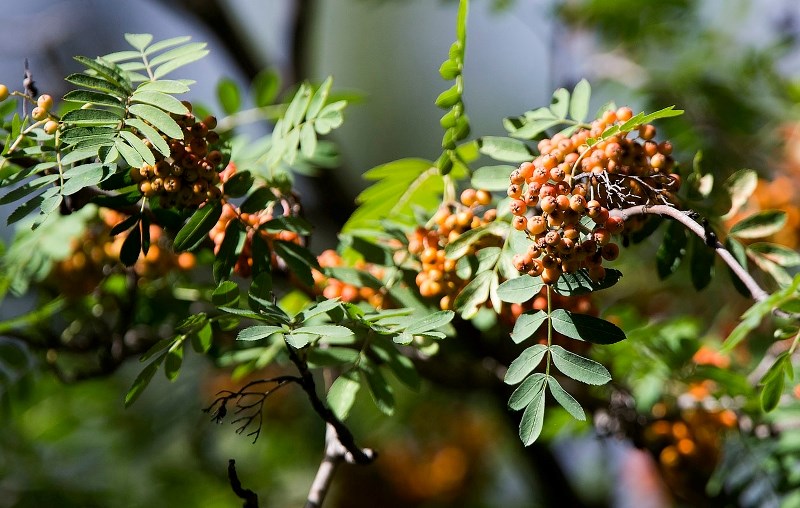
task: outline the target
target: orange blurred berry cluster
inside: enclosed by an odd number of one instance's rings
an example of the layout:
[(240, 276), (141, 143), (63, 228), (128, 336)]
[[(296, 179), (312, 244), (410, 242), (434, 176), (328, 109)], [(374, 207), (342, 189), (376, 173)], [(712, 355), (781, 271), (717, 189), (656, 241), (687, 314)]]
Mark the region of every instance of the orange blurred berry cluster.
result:
[(191, 112), (191, 104), (184, 102), (191, 113), (184, 115), (171, 114), (172, 118), (181, 126), (184, 136), (182, 140), (163, 137), (169, 145), (170, 155), (166, 157), (156, 150), (152, 150), (156, 160), (156, 165), (145, 165), (140, 168), (131, 168), (130, 174), (134, 183), (138, 184), (140, 192), (146, 197), (151, 198), (158, 197), (160, 206), (164, 208), (195, 208), (207, 201), (221, 198), (219, 170), (224, 157), (221, 152), (213, 147), (219, 142), (219, 135), (212, 130), (216, 127), (216, 120), (212, 115), (199, 122)]
[[(447, 259), (445, 255), (445, 247), (467, 231), (496, 220), (497, 210), (489, 207), (481, 215), (478, 210), (491, 204), (491, 194), (484, 190), (467, 189), (462, 192), (459, 204), (443, 205), (433, 217), (434, 226), (431, 230), (420, 226), (408, 236), (408, 250), (420, 263), (420, 270), (415, 280), (421, 296), (428, 298), (439, 298), (439, 307), (444, 310), (452, 310), (455, 297), (469, 283), (456, 275), (457, 259)], [(503, 240), (497, 235), (484, 235), (471, 246), (467, 254), (473, 254), (482, 248), (492, 246), (502, 246)]]
[[(585, 269), (593, 280), (602, 280), (605, 275), (603, 260), (612, 261), (619, 256), (619, 248), (612, 240), (612, 235), (635, 231), (643, 223), (610, 216), (609, 208), (623, 208), (644, 204), (674, 203), (674, 193), (680, 186), (679, 176), (671, 172), (674, 166), (671, 143), (655, 143), (655, 128), (648, 124), (639, 127), (635, 139), (624, 135), (611, 136), (589, 146), (586, 140), (599, 137), (609, 127), (622, 124), (634, 115), (630, 108), (624, 107), (614, 111), (607, 111), (587, 129), (579, 129), (569, 137), (561, 133), (539, 142), (540, 155), (534, 161), (521, 164), (511, 175), (507, 194), (511, 199), (510, 210), (513, 215), (512, 224), (515, 229), (527, 232), (533, 242), (528, 251), (515, 257), (514, 264), (520, 272), (541, 277), (546, 284), (554, 284), (562, 274)], [(582, 221), (587, 216), (592, 222)]]
[[(127, 235), (121, 234), (111, 237), (110, 232), (113, 227), (127, 218), (124, 214), (108, 209), (100, 209), (100, 222), (90, 224), (83, 236), (73, 241), (73, 251), (70, 256), (56, 264), (52, 272), (53, 278), (64, 293), (71, 296), (89, 294), (97, 287), (104, 277), (111, 273), (114, 267), (120, 265), (120, 251)], [(151, 223), (149, 230), (151, 244), (146, 255), (140, 256), (132, 268), (139, 277), (155, 280), (174, 270), (189, 270), (195, 267), (196, 262), (194, 254), (187, 252), (175, 254), (170, 247), (168, 239), (160, 226)], [(131, 234), (136, 234), (139, 230), (134, 230)]]
[[(332, 277), (328, 277), (323, 273), (317, 270), (312, 270), (314, 282), (314, 292), (330, 299), (339, 297), (343, 302), (353, 303), (366, 302), (376, 308), (385, 308), (386, 304), (383, 293), (369, 287), (357, 287)], [(344, 266), (344, 261), (336, 251), (328, 249), (324, 251), (317, 257), (320, 267), (324, 268)], [(386, 273), (383, 267), (362, 261), (358, 261), (352, 267), (368, 273), (381, 281)]]
[(266, 241), (271, 253), (271, 262), (273, 266), (277, 266), (277, 259), (272, 246), (272, 240), (279, 240), (301, 244), (301, 237), (293, 231), (284, 230), (276, 232), (271, 232), (258, 228), (263, 224), (273, 219), (273, 213), (268, 210), (262, 210), (256, 213), (243, 213), (235, 206), (229, 203), (224, 203), (220, 218), (210, 231), (209, 236), (214, 244), (214, 254), (218, 253), (224, 239), (226, 229), (231, 221), (239, 220), (246, 229), (246, 239), (233, 271), (243, 277), (248, 277), (252, 276), (253, 258), (252, 249), (254, 236), (258, 234)]
[(655, 454), (664, 479), (671, 491), (682, 497), (691, 496), (692, 492), (703, 491), (720, 458), (722, 441), (725, 432), (736, 428), (739, 419), (732, 410), (706, 410), (698, 407), (682, 411), (677, 419), (658, 419), (647, 426), (644, 434), (645, 446)]

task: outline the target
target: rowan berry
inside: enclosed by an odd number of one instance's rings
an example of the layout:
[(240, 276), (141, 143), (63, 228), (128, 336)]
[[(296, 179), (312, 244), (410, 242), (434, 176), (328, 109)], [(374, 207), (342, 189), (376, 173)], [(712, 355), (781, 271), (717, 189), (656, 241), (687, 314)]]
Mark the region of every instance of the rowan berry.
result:
[(562, 273), (560, 265), (552, 268), (544, 268), (541, 275), (542, 281), (546, 284), (551, 285), (557, 282)]
[(655, 137), (656, 133), (655, 127), (651, 124), (645, 124), (640, 126), (638, 131), (639, 133), (639, 137), (644, 140), (651, 140)]
[(547, 226), (546, 221), (541, 215), (536, 215), (527, 219), (527, 229), (530, 234), (535, 235), (542, 233), (546, 230)]
[(541, 166), (534, 169), (531, 177), (532, 181), (543, 185), (548, 181), (550, 175), (548, 170)]
[(569, 208), (577, 213), (583, 213), (586, 208), (587, 202), (584, 196), (580, 194), (573, 194), (569, 199)]
[(625, 225), (624, 220), (620, 217), (610, 217), (604, 222), (604, 227), (608, 230), (610, 234), (618, 234), (622, 232)]
[(43, 108), (36, 106), (31, 112), (31, 118), (35, 121), (41, 121), (47, 118), (48, 116), (48, 111)]
[(490, 192), (482, 189), (478, 189), (476, 193), (476, 199), (478, 204), (482, 206), (487, 206), (492, 202), (492, 197)]
[(512, 220), (512, 225), (516, 230), (521, 231), (526, 230), (528, 221), (525, 216), (521, 215), (516, 215)]
[(562, 182), (566, 175), (564, 170), (560, 166), (556, 166), (550, 170), (549, 175), (550, 175), (550, 179), (556, 182)]
[(605, 268), (601, 265), (597, 264), (598, 265), (591, 265), (588, 269), (588, 276), (594, 281), (600, 281), (604, 279), (606, 274)]
[(47, 94), (43, 94), (38, 97), (37, 102), (37, 106), (47, 112), (51, 110), (53, 106), (53, 100), (51, 96)]
[(543, 212), (548, 214), (552, 212), (557, 209), (558, 204), (556, 199), (554, 196), (548, 195), (542, 196), (540, 195), (539, 205)]
[(611, 241), (611, 236), (610, 232), (606, 229), (601, 227), (598, 227), (593, 230), (592, 237), (599, 246), (604, 246)]
[(43, 128), (46, 134), (53, 135), (57, 130), (59, 126), (58, 122), (54, 121), (55, 120), (51, 120), (47, 122), (46, 122)]
[(650, 164), (654, 169), (658, 170), (664, 168), (666, 165), (666, 158), (662, 153), (658, 153), (653, 155), (650, 160)]
[(9, 90), (7, 86), (3, 84), (0, 84), (0, 102), (4, 101), (8, 98), (9, 94)]
[(629, 107), (625, 106), (617, 109), (616, 114), (617, 120), (624, 122), (631, 119), (633, 115), (633, 110)]
[(470, 188), (463, 190), (460, 196), (460, 202), (467, 207), (471, 207), (475, 204), (477, 200), (476, 195), (477, 193), (475, 189)]
[(530, 162), (524, 162), (519, 166), (518, 170), (521, 176), (526, 180), (530, 179), (532, 177), (535, 166)]
[(604, 259), (608, 261), (613, 261), (617, 259), (619, 255), (619, 246), (614, 243), (609, 243), (604, 245), (601, 250), (601, 254)]

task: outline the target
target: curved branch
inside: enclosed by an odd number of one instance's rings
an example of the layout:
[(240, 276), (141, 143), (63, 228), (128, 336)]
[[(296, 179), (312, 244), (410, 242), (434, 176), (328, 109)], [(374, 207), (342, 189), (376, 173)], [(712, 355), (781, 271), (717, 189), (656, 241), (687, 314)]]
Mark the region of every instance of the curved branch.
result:
[(313, 481), (305, 504), (305, 508), (319, 508), (322, 504), (332, 482), (334, 474), (338, 466), (345, 458), (348, 453), (346, 448), (342, 444), (337, 435), (335, 428), (330, 424), (326, 424), (325, 451), (323, 458)]
[(731, 269), (747, 288), (754, 300), (761, 301), (767, 298), (768, 294), (738, 262), (734, 257), (716, 237), (701, 224), (696, 221), (686, 212), (668, 205), (641, 205), (628, 208), (610, 210), (610, 215), (626, 219), (633, 216), (649, 214), (672, 218), (680, 223), (693, 233), (705, 241)]
[(290, 358), (297, 368), (301, 377), (299, 384), (306, 393), (315, 412), (329, 425), (335, 430), (338, 442), (344, 447), (347, 452), (344, 457), (347, 462), (365, 465), (374, 461), (377, 455), (374, 451), (368, 448), (363, 449), (357, 446), (353, 435), (348, 428), (318, 396), (314, 379), (306, 362), (298, 356), (297, 351), (291, 347), (287, 347)]

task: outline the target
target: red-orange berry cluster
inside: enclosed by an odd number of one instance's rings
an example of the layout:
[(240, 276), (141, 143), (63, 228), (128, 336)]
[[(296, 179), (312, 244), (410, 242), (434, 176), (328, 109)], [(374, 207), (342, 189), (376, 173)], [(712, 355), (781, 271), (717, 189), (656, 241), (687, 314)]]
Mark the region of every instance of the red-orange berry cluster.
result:
[[(73, 241), (71, 255), (55, 265), (52, 272), (53, 279), (63, 293), (72, 296), (90, 294), (108, 274), (120, 263), (120, 251), (127, 235), (121, 233), (112, 238), (110, 234), (112, 228), (127, 218), (124, 214), (108, 209), (100, 209), (100, 221), (90, 224), (82, 237)], [(155, 280), (174, 270), (190, 270), (196, 265), (195, 255), (188, 252), (177, 254), (173, 252), (169, 245), (169, 240), (160, 226), (151, 223), (149, 230), (151, 244), (146, 255), (140, 256), (132, 268), (135, 274), (144, 278)], [(131, 234), (137, 234), (138, 230), (134, 230)]]
[(671, 172), (675, 164), (670, 155), (672, 148), (668, 142), (655, 143), (655, 128), (648, 124), (639, 126), (637, 138), (630, 138), (625, 135), (610, 136), (589, 146), (587, 139), (600, 137), (608, 127), (622, 124), (634, 115), (630, 108), (620, 108), (615, 111), (608, 111), (588, 129), (580, 129), (570, 136), (559, 134), (539, 142), (540, 155), (534, 161), (521, 164), (511, 175), (507, 194), (511, 199), (510, 210), (513, 215), (512, 224), (515, 229), (527, 232), (533, 241), (527, 253), (515, 256), (514, 265), (520, 272), (541, 277), (546, 284), (554, 284), (562, 274), (585, 269), (594, 281), (605, 277), (604, 260), (612, 261), (619, 256), (619, 248), (612, 240), (612, 235), (634, 230), (641, 224), (627, 223), (620, 218), (610, 216), (609, 207), (623, 208), (640, 204), (674, 203), (674, 193), (680, 186), (679, 176)]
[[(386, 308), (386, 301), (382, 292), (370, 287), (357, 287), (332, 277), (328, 277), (323, 273), (317, 270), (312, 270), (314, 281), (314, 292), (330, 299), (339, 297), (343, 302), (353, 303), (366, 302), (376, 308)], [(329, 249), (324, 251), (317, 257), (320, 267), (324, 268), (344, 266), (344, 262), (337, 252)], [(352, 267), (368, 273), (381, 281), (385, 274), (384, 268), (364, 261), (358, 261)]]
[(219, 173), (223, 159), (222, 153), (214, 147), (219, 141), (219, 135), (212, 130), (216, 127), (216, 120), (212, 115), (199, 122), (191, 112), (192, 104), (184, 102), (191, 113), (184, 115), (172, 114), (172, 118), (181, 126), (184, 136), (182, 140), (164, 137), (170, 147), (170, 156), (166, 157), (156, 150), (152, 150), (157, 162), (153, 165), (145, 165), (140, 168), (132, 168), (130, 174), (132, 179), (139, 187), (140, 192), (147, 198), (158, 197), (160, 206), (164, 208), (195, 208), (207, 201), (221, 198)]
[[(462, 192), (460, 203), (442, 206), (433, 217), (434, 226), (432, 230), (419, 226), (409, 237), (408, 251), (420, 261), (421, 268), (415, 280), (421, 295), (427, 298), (439, 297), (439, 307), (444, 310), (452, 309), (455, 298), (468, 282), (460, 278), (456, 273), (457, 260), (446, 258), (445, 247), (466, 232), (495, 220), (497, 216), (497, 210), (489, 207), (481, 215), (478, 210), (491, 204), (491, 194), (484, 190), (467, 189)], [(494, 235), (484, 235), (470, 247), (468, 254), (472, 254), (484, 247), (493, 246), (502, 246), (503, 239)]]
[(220, 218), (210, 231), (209, 236), (214, 244), (214, 254), (218, 253), (224, 239), (226, 229), (232, 220), (239, 220), (246, 229), (246, 238), (237, 262), (234, 266), (234, 272), (243, 277), (249, 277), (252, 273), (253, 262), (252, 249), (254, 236), (258, 234), (266, 241), (271, 253), (271, 262), (273, 266), (277, 266), (277, 259), (272, 244), (273, 240), (279, 240), (301, 244), (301, 237), (295, 232), (286, 230), (271, 232), (258, 228), (263, 224), (274, 218), (272, 212), (268, 210), (262, 210), (256, 213), (243, 213), (235, 206), (229, 203), (224, 203)]
[(717, 466), (722, 450), (722, 441), (725, 432), (736, 428), (738, 421), (737, 414), (728, 409), (722, 410), (706, 410), (698, 407), (681, 411), (676, 419), (659, 419), (646, 426), (644, 433), (645, 446), (658, 458), (658, 464), (664, 480), (669, 486), (671, 491), (680, 497), (685, 498), (695, 492), (703, 492), (710, 477)]

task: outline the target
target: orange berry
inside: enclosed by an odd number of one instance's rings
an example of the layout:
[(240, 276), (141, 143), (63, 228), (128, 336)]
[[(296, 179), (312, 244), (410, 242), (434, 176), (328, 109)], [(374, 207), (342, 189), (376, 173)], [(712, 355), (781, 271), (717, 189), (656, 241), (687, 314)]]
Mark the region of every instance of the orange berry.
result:
[(564, 211), (570, 209), (570, 199), (567, 195), (559, 194), (556, 199), (557, 206), (559, 210)]
[(523, 215), (516, 215), (512, 220), (512, 225), (516, 230), (521, 231), (525, 230), (527, 227), (527, 222), (528, 224), (527, 218)]
[(477, 203), (482, 206), (486, 206), (490, 204), (492, 200), (491, 193), (485, 190), (481, 189), (476, 192)]
[(473, 205), (476, 201), (476, 194), (477, 194), (475, 189), (468, 188), (463, 191), (460, 196), (460, 200), (462, 204), (469, 207)]
[(608, 261), (612, 261), (616, 260), (619, 256), (620, 250), (618, 245), (614, 243), (609, 243), (604, 245), (601, 250), (601, 254), (604, 259)]
[(601, 246), (607, 245), (611, 240), (611, 235), (607, 229), (600, 227), (598, 227), (593, 230), (592, 237), (597, 244)]
[(9, 90), (7, 86), (3, 84), (0, 84), (0, 102), (1, 102), (7, 99), (9, 95)]
[(546, 230), (547, 226), (546, 220), (540, 215), (536, 215), (528, 218), (527, 223), (527, 228), (530, 234), (535, 235), (542, 233)]
[(639, 127), (639, 137), (645, 140), (650, 140), (654, 138), (656, 134), (656, 128), (651, 124), (644, 124)]
[(426, 247), (421, 254), (420, 259), (423, 263), (432, 263), (436, 261), (437, 257), (437, 249), (433, 247)]
[(541, 198), (540, 201), (540, 206), (545, 213), (552, 213), (558, 206), (556, 198), (548, 195)]
[(522, 193), (522, 189), (519, 184), (512, 184), (508, 187), (507, 192), (507, 196), (513, 199), (518, 199), (521, 197)]
[(509, 206), (512, 214), (516, 216), (521, 216), (525, 214), (527, 210), (527, 206), (525, 202), (521, 200), (517, 199), (511, 202)]
[(542, 272), (541, 276), (544, 283), (549, 285), (554, 283), (558, 280), (561, 275), (561, 268), (557, 266), (553, 268), (545, 268)]
[(176, 262), (178, 266), (181, 270), (189, 270), (193, 269), (196, 265), (196, 259), (193, 253), (187, 252), (183, 252), (178, 255)]
[(610, 217), (605, 221), (604, 226), (611, 234), (618, 234), (622, 232), (624, 228), (624, 220), (620, 217)]
[(519, 166), (518, 170), (520, 175), (526, 180), (531, 178), (533, 174), (535, 167), (532, 162), (524, 162)]
[(633, 110), (629, 107), (625, 106), (617, 109), (616, 114), (617, 120), (624, 122), (628, 120), (633, 117)]
[(549, 177), (549, 171), (543, 167), (539, 166), (534, 169), (532, 175), (531, 180), (540, 184), (544, 184), (548, 181)]
[(573, 194), (569, 199), (569, 208), (578, 213), (583, 213), (586, 207), (587, 202), (584, 196), (579, 194)]

